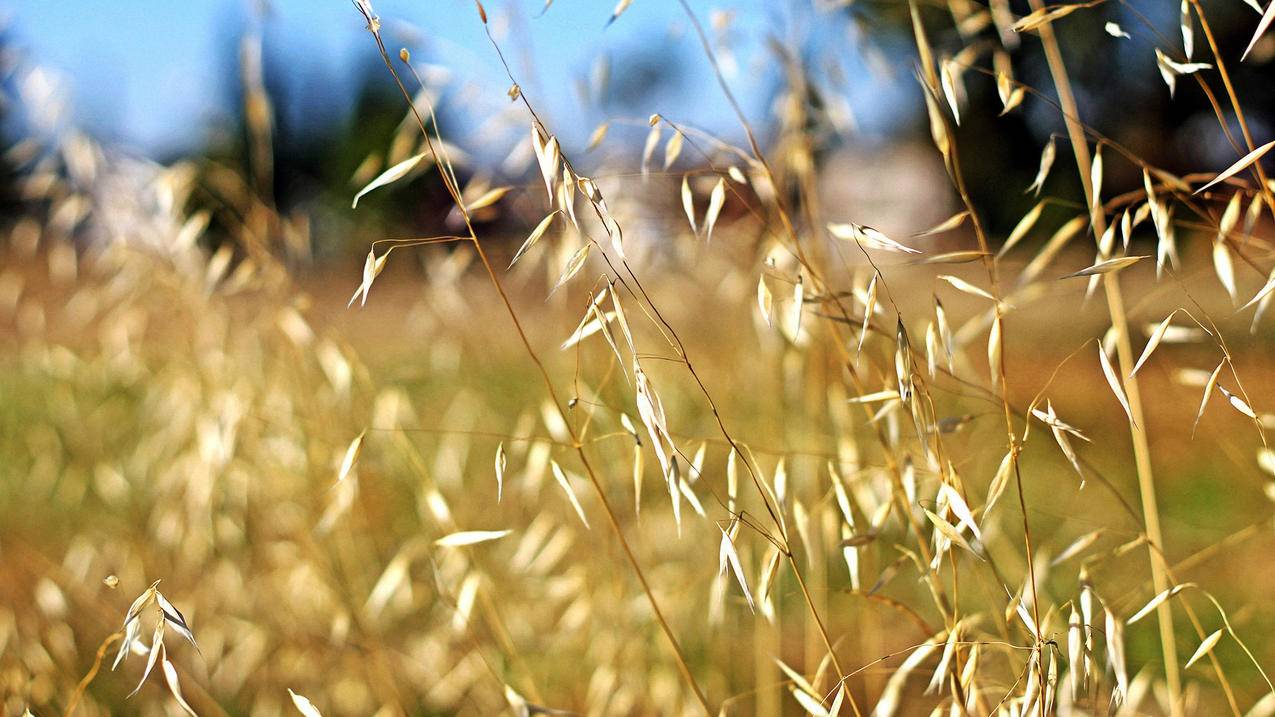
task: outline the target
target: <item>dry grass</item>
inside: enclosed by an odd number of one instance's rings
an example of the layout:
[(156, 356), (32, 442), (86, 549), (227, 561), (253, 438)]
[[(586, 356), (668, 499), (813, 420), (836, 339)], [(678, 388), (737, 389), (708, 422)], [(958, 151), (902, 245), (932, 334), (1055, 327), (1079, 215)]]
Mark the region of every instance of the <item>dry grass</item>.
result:
[[(930, 131), (960, 211), (933, 229), (866, 226), (849, 208), (822, 206), (811, 126), (826, 122), (793, 69), (779, 133), (765, 153), (741, 111), (743, 146), (653, 114), (643, 157), (599, 164), (559, 142), (510, 68), (510, 85), (528, 161), (523, 184), (462, 183), (409, 55), (386, 49), (371, 5), (357, 5), (410, 110), (357, 193), (411, 191), (408, 179), (442, 182), (456, 204), (455, 224), (428, 238), (376, 239), (353, 296), (285, 269), (310, 246), (304, 222), (276, 214), (269, 196), (270, 104), (251, 81), (252, 180), (221, 168), (176, 166), (146, 179), (145, 220), (93, 191), (113, 179), (110, 156), (83, 138), (57, 147), (24, 174), (24, 190), (48, 209), (11, 227), (0, 282), (0, 396), (0, 693), (6, 713), (378, 714), (901, 714), (1002, 715), (1275, 714), (1267, 577), (1255, 570), (1271, 547), (1268, 339), (1261, 331), (1273, 195), (1228, 76), (1201, 7), (1191, 0), (1184, 16), (1212, 53), (1160, 62), (1182, 85), (1218, 86), (1240, 124), (1235, 165), (1179, 178), (1130, 154), (1079, 117), (1065, 67), (1068, 6), (1007, 19), (999, 10), (953, 1), (949, 15), (910, 6)], [(1041, 175), (1069, 142), (1089, 206), (1053, 202), (1025, 217), (1009, 243), (990, 235), (965, 183), (956, 131), (967, 82), (996, 82), (1010, 111), (1032, 102), (1062, 113), (1068, 134), (1048, 144)], [(932, 48), (930, 36), (954, 18), (983, 34), (1043, 43), (1054, 87), (1019, 85), (1001, 41)], [(209, 216), (186, 211), (196, 188), (216, 195), (236, 234), (214, 251), (199, 241)], [(474, 228), (477, 212), (524, 217), (528, 234), (506, 242)], [(1147, 178), (1140, 192), (1104, 195), (1104, 164), (1127, 163)], [(681, 5), (732, 105), (729, 87), (693, 10)], [(419, 256), (424, 281), (399, 266)]]

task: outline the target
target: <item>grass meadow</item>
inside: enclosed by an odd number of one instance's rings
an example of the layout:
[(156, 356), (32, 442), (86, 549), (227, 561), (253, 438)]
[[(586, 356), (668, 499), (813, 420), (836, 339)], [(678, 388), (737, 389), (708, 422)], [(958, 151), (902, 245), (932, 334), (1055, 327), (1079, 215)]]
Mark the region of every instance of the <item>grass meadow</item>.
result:
[[(360, 258), (309, 262), (317, 238), (305, 214), (280, 210), (260, 179), (270, 173), (270, 96), (245, 73), (247, 167), (190, 159), (131, 176), (107, 148), (82, 135), (10, 148), (23, 205), (5, 220), (0, 301), (0, 710), (13, 715), (695, 715), (1275, 715), (1271, 548), (1275, 472), (1270, 267), (1275, 188), (1263, 169), (1270, 126), (1249, 120), (1227, 72), (1265, 52), (1274, 5), (1243, 15), (1250, 50), (1215, 43), (1210, 3), (1185, 0), (1168, 39), (1151, 26), (1096, 26), (1110, 38), (1142, 33), (1164, 44), (1147, 85), (1211, 97), (1230, 164), (1162, 169), (1086, 122), (1067, 71), (1082, 19), (1104, 4), (900, 2), (893, 8), (925, 122), (923, 144), (944, 198), (893, 214), (837, 200), (816, 143), (829, 111), (793, 71), (777, 99), (779, 122), (763, 136), (741, 111), (738, 137), (718, 137), (660, 113), (637, 119), (645, 141), (632, 152), (605, 156), (607, 124), (585, 146), (561, 142), (510, 58), (508, 99), (526, 162), (517, 176), (473, 174), (439, 128), (437, 98), (365, 0), (349, 10), (401, 95), (398, 121), (348, 188)], [(962, 162), (972, 101), (992, 103), (992, 114), (1047, 112), (1059, 129), (1031, 149), (1036, 185), (1004, 188), (1028, 208), (994, 229)], [(428, 192), (449, 202), (439, 226), (408, 234), (374, 212), (382, 197)], [(732, 92), (698, 6), (670, 4), (705, 66)], [(488, 29), (485, 52), (505, 57), (495, 9), (474, 4), (456, 18)], [(1040, 51), (1042, 86), (1015, 79), (1017, 47)]]

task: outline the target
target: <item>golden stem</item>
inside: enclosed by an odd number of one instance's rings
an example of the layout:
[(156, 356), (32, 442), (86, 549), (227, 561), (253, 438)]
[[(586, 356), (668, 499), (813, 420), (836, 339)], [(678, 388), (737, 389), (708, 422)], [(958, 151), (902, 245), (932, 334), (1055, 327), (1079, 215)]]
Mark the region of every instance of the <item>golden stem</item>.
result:
[[(1150, 543), (1149, 553), (1154, 589), (1158, 593), (1170, 587), (1164, 562), (1156, 549), (1164, 546), (1158, 511), (1149, 447), (1138, 381), (1131, 374), (1134, 360), (1124, 302), (1116, 273), (1103, 274), (1103, 284), (1113, 328), (1115, 332), (1118, 358), (1132, 415), (1129, 423), (1146, 532)], [(1039, 28), (1039, 33), (1061, 106), (1068, 135), (1077, 164), (1087, 203), (1091, 212), (1091, 222), (1095, 237), (1099, 237), (1106, 231), (1105, 219), (1100, 203), (1095, 201), (1090, 173), (1092, 161), (1064, 62), (1051, 23), (1046, 23)], [(1166, 601), (1157, 610), (1165, 672), (1172, 717), (1182, 717), (1181, 686), (1171, 610)], [(1029, 0), (1034, 11), (1043, 7), (1041, 0)]]

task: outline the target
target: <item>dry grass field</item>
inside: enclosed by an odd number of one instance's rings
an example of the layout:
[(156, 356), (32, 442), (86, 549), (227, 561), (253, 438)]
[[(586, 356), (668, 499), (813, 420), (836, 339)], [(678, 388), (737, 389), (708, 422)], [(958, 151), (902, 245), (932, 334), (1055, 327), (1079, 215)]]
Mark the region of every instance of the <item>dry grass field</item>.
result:
[[(739, 144), (652, 114), (643, 155), (597, 164), (584, 147), (562, 146), (511, 68), (509, 96), (526, 130), (527, 172), (506, 184), (457, 170), (408, 51), (386, 46), (373, 6), (358, 0), (353, 12), (403, 91), (403, 120), (349, 195), (358, 204), (388, 193), (444, 190), (455, 208), (430, 236), (387, 236), (365, 225), (366, 262), (297, 268), (311, 239), (305, 218), (278, 211), (248, 172), (191, 160), (153, 171), (126, 193), (111, 151), (80, 136), (21, 168), (19, 188), (37, 206), (7, 220), (0, 267), (0, 711), (40, 715), (810, 714), (815, 715), (1275, 715), (1271, 550), (1275, 548), (1275, 471), (1270, 269), (1275, 187), (1261, 166), (1267, 139), (1250, 129), (1226, 73), (1244, 48), (1217, 48), (1201, 4), (1186, 0), (1180, 25), (1195, 51), (1175, 49), (1160, 64), (1165, 78), (1214, 97), (1234, 162), (1183, 175), (1152, 165), (1084, 123), (1065, 68), (1067, 24), (1094, 6), (991, 3), (901, 3), (942, 199), (869, 221), (874, 209), (830, 202), (808, 129), (823, 120), (794, 79), (777, 135), (763, 145), (744, 116)], [(1031, 104), (1061, 120), (1040, 161), (1040, 180), (1069, 171), (1082, 201), (1048, 196), (1004, 233), (992, 232), (966, 184), (959, 123), (968, 85), (985, 84), (1007, 113)], [(1020, 85), (1003, 34), (1044, 48), (1051, 85)], [(269, 147), (269, 112), (246, 112), (252, 137)], [(1102, 189), (1110, 172), (1143, 178), (1121, 195)], [(490, 9), (477, 4), (462, 21), (488, 24)], [(690, 33), (703, 30), (693, 9), (678, 5)], [(706, 37), (702, 63), (718, 68)]]

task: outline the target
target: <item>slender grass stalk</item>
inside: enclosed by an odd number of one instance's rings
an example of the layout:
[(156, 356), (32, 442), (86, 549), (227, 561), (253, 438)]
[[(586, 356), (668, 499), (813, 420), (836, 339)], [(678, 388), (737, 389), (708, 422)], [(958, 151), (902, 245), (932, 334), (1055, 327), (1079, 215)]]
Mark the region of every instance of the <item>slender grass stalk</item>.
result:
[(771, 598), (774, 602), (775, 616), (773, 621), (759, 620), (753, 630), (753, 679), (756, 690), (755, 713), (758, 717), (768, 717), (782, 712), (782, 689), (766, 689), (765, 686), (780, 683), (780, 671), (773, 659), (774, 655), (780, 654), (782, 646), (782, 632), (783, 616), (780, 608), (783, 598), (782, 594), (774, 593)]
[[(602, 250), (601, 255), (608, 266), (633, 294), (641, 298), (659, 324), (667, 339), (674, 345), (680, 361), (685, 367), (706, 401), (720, 431), (733, 450), (743, 456), (740, 446), (727, 429), (722, 416), (710, 392), (691, 362), (686, 346), (678, 333), (660, 311), (627, 261), (621, 260), (627, 279), (619, 273), (612, 259)], [(839, 683), (846, 679), (824, 622), (801, 573), (784, 521), (779, 516), (780, 507), (772, 503), (750, 461), (744, 458), (743, 463), (778, 533), (777, 539), (771, 536), (787, 561), (799, 585), (813, 624), (821, 638), (837, 674)], [(718, 78), (745, 126), (756, 158), (770, 171), (757, 141), (725, 83), (702, 28), (687, 6), (683, 4), (708, 54)], [(516, 81), (499, 46), (488, 30), (487, 35), (512, 81)], [(519, 97), (537, 122), (544, 126), (523, 93)], [(861, 715), (855, 697), (847, 690), (847, 696), (855, 716)], [(570, 167), (570, 161), (564, 157), (563, 161)]]
[[(576, 453), (593, 487), (613, 532), (642, 589), (656, 620), (669, 643), (682, 676), (706, 715), (712, 715), (714, 711), (690, 669), (681, 646), (664, 615), (642, 568), (621, 527), (600, 480), (585, 451), (576, 429), (571, 423), (559, 397), (546, 367), (531, 344), (510, 299), (492, 265), (474, 229), (458, 188), (449, 180), (444, 161), (416, 108), (411, 93), (407, 91), (394, 67), (380, 34), (379, 22), (364, 13), (381, 57), (412, 112), (430, 150), (437, 162), (446, 187), (465, 224), (471, 241), (488, 277), (499, 296), (527, 354), (537, 368), (554, 407), (569, 432)], [(487, 18), (482, 12), (484, 26)]]
[[(1209, 23), (1198, 0), (1189, 0), (1200, 22), (1204, 34), (1238, 123), (1245, 143), (1245, 148), (1250, 152), (1255, 149), (1255, 144), (1244, 112), (1235, 91), (1225, 62), (1222, 57)], [(1258, 180), (1259, 187), (1273, 216), (1275, 216), (1275, 194), (1268, 183), (1267, 176), (1260, 162), (1254, 162), (1252, 168)], [(1203, 85), (1203, 78), (1199, 79)]]
[[(1025, 558), (1030, 590), (1033, 621), (1037, 626), (1042, 625), (1031, 529), (1019, 461), (1020, 447), (1013, 421), (1013, 410), (1010, 403), (1005, 351), (1001, 350), (998, 365), (989, 367), (989, 371), (995, 371), (999, 380), (994, 388), (1002, 409), (1007, 438), (1008, 453), (1015, 479), (1015, 483), (1022, 520)], [(945, 115), (940, 115), (948, 141), (944, 158), (951, 181), (966, 211), (969, 215), (982, 257), (981, 261), (990, 284), (991, 293), (996, 302), (993, 308), (993, 326), (1001, 326), (1003, 317), (1001, 289), (997, 256), (991, 250), (981, 218), (968, 190), (961, 167), (959, 151), (952, 129)], [(935, 73), (930, 47), (915, 0), (909, 0), (909, 9), (927, 91), (934, 91), (940, 82)], [(1046, 679), (1044, 660), (1039, 658), (1036, 662), (1038, 677), (1043, 685)], [(1034, 636), (1037, 653), (1043, 649), (1043, 637), (1038, 634)], [(1043, 717), (1045, 710), (1044, 700), (1039, 700), (1039, 712)], [(1005, 338), (1002, 330), (1000, 339), (1003, 346)]]
[[(1129, 327), (1117, 273), (1103, 274), (1103, 285), (1111, 321), (1116, 337), (1117, 352), (1125, 390), (1132, 414), (1129, 424), (1147, 537), (1152, 545), (1149, 552), (1154, 589), (1159, 592), (1170, 587), (1164, 561), (1154, 546), (1164, 546), (1160, 522), (1148, 440), (1138, 380), (1132, 374), (1135, 360), (1131, 345)], [(1039, 29), (1039, 34), (1061, 106), (1067, 131), (1091, 216), (1091, 223), (1095, 237), (1100, 237), (1106, 229), (1105, 218), (1101, 206), (1095, 199), (1090, 174), (1092, 160), (1062, 55), (1051, 23), (1045, 23)], [(1183, 709), (1179, 669), (1171, 609), (1167, 603), (1157, 607), (1157, 614), (1171, 715), (1180, 717)], [(1044, 7), (1041, 0), (1029, 0), (1034, 11)]]
[(63, 717), (70, 717), (75, 711), (86, 690), (98, 673), (103, 662), (106, 653), (114, 643), (123, 638), (123, 633), (117, 630), (106, 637), (96, 651), (94, 660), (90, 669), (77, 685), (75, 690), (72, 694), (63, 713)]

